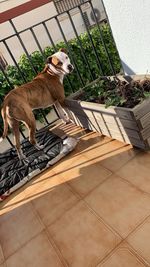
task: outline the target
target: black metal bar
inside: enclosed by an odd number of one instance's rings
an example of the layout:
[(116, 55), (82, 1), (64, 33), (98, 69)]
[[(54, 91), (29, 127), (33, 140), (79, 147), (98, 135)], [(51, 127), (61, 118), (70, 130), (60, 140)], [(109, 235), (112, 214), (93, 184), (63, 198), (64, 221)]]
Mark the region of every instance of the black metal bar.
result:
[(7, 41), (3, 41), (4, 44), (6, 48), (9, 53), (9, 55), (10, 55), (12, 59), (15, 64), (15, 65), (17, 68), (21, 76), (25, 83), (27, 81), (21, 70), (14, 57), (7, 43), (5, 42)]
[(54, 18), (56, 19), (59, 29), (62, 35), (64, 41), (67, 47), (69, 54), (71, 58), (71, 60), (75, 68), (75, 70), (80, 81), (83, 87), (85, 85), (81, 75), (80, 74), (79, 69), (78, 71), (78, 67), (72, 55), (72, 53), (67, 41), (67, 40), (61, 26), (59, 21), (58, 18), (59, 17)]
[(40, 111), (43, 117), (47, 124), (49, 124), (49, 122), (46, 117), (43, 110), (41, 108)]
[(58, 118), (60, 118), (59, 114), (54, 104), (53, 107), (53, 108)]
[(79, 37), (73, 21), (69, 11), (67, 11), (67, 13), (68, 15), (72, 26), (77, 39), (79, 44), (82, 56), (88, 68), (88, 70), (90, 74), (92, 79), (94, 79), (94, 77), (90, 67), (90, 65), (86, 56), (85, 52), (84, 51), (84, 47), (83, 49), (82, 43)]
[(0, 68), (3, 73), (3, 74), (5, 77), (5, 78), (7, 81), (10, 87), (13, 88), (13, 85), (9, 80), (5, 72), (5, 70), (4, 70), (2, 65), (0, 63)]
[(44, 60), (45, 60), (45, 56), (42, 49), (40, 44), (33, 29), (31, 26), (30, 30), (36, 43), (38, 47), (40, 52), (41, 52), (42, 55)]
[(23, 138), (25, 139), (26, 137), (21, 129), (19, 129), (20, 132)]
[(100, 75), (104, 75), (101, 63), (98, 56), (95, 46), (93, 42), (93, 40), (91, 36), (90, 32), (85, 22), (83, 14), (81, 7), (82, 6), (78, 6), (78, 8), (79, 10), (84, 23), (87, 33), (91, 43), (93, 51), (94, 51), (95, 57), (100, 70)]
[(104, 41), (101, 29), (96, 16), (95, 13), (94, 8), (92, 2), (89, 2), (90, 5), (93, 13), (96, 24), (98, 28), (101, 40), (105, 50), (106, 56), (107, 54), (108, 61), (112, 71), (112, 74), (115, 75), (116, 73), (115, 72), (115, 68), (114, 70), (113, 64), (110, 57), (107, 47)]
[(47, 26), (45, 22), (42, 22), (43, 25), (48, 36), (52, 46), (53, 46), (54, 50), (55, 51), (56, 51), (56, 47), (54, 42), (48, 30)]
[[(28, 30), (30, 30), (31, 27), (29, 27), (25, 29), (20, 31), (17, 31), (17, 35), (16, 33), (9, 36), (0, 40), (1, 41), (9, 39), (15, 36), (24, 32)], [(56, 16), (53, 16), (50, 18), (43, 20), (43, 22), (35, 23), (37, 24), (32, 25), (32, 29), (33, 28), (37, 26), (38, 26), (44, 22), (46, 23), (47, 22), (52, 19), (54, 19), (59, 15), (54, 15)], [(61, 13), (58, 14), (61, 15), (67, 12), (65, 11), (64, 11)], [(85, 3), (89, 3), (90, 0), (88, 0), (84, 2), (85, 5)], [(76, 7), (72, 7), (71, 9), (70, 7), (70, 11), (74, 9)], [(82, 3), (77, 6), (82, 6), (83, 4), (83, 3)]]
[(20, 42), (20, 43), (28, 58), (30, 64), (35, 75), (36, 73), (37, 75), (37, 72), (33, 65), (28, 52), (19, 34), (17, 31), (17, 30), (13, 22), (11, 21), (13, 20), (10, 20), (10, 24), (11, 24), (15, 32), (17, 37)]

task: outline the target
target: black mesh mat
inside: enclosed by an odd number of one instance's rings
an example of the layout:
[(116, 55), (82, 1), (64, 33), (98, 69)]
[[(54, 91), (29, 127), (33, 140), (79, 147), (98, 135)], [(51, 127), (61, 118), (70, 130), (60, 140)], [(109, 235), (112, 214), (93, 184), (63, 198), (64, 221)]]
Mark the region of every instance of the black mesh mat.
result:
[[(43, 149), (39, 151), (35, 147), (31, 145), (27, 138), (22, 141), (22, 150), (28, 161), (28, 163), (24, 163), (24, 162), (19, 160), (16, 152), (15, 148), (12, 148), (3, 153), (0, 153), (0, 200), (1, 202), (4, 198), (31, 179), (34, 176), (46, 168), (50, 165), (53, 165), (52, 161), (60, 154), (63, 149), (63, 140), (59, 137), (51, 132), (47, 129), (40, 129), (36, 134), (36, 139), (39, 145), (43, 145)], [(71, 150), (64, 153), (66, 154), (70, 152)]]

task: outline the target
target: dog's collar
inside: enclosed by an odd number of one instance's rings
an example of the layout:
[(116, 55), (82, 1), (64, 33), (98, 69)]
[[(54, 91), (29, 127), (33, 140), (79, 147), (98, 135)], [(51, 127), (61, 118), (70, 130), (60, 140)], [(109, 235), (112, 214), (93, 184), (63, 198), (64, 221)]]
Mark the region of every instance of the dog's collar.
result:
[(62, 74), (61, 71), (56, 69), (52, 64), (48, 64), (48, 71), (51, 73), (49, 74), (53, 73), (53, 75), (58, 75)]
[(55, 67), (51, 64), (48, 64), (48, 68), (46, 72), (50, 75), (52, 76), (56, 76), (57, 75), (58, 76), (61, 83), (63, 84), (63, 82), (64, 74), (60, 71), (56, 70), (56, 68), (53, 68)]
[(50, 75), (54, 76), (55, 75), (56, 75), (52, 70), (48, 68), (46, 72)]

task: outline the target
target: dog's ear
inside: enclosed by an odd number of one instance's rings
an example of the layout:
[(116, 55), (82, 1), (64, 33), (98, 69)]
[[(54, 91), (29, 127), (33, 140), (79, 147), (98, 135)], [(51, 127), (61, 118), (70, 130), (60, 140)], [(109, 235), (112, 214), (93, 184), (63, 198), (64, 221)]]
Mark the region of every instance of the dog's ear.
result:
[(46, 64), (50, 64), (52, 60), (52, 57), (48, 57), (46, 61)]
[(52, 57), (48, 57), (47, 60), (47, 64), (51, 64), (56, 65), (59, 63), (59, 59), (55, 56), (50, 56)]
[(67, 54), (67, 50), (64, 48), (61, 48), (58, 50), (64, 53)]

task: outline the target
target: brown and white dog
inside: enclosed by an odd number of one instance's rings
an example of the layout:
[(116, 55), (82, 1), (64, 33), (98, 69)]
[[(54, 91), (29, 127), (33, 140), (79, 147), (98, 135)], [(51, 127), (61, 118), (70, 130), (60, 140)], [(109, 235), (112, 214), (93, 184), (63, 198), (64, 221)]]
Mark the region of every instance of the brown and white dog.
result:
[(73, 71), (73, 67), (68, 56), (63, 48), (48, 58), (46, 66), (42, 72), (35, 77), (32, 81), (18, 87), (10, 91), (6, 96), (3, 103), (1, 111), (2, 116), (4, 124), (4, 131), (2, 136), (0, 140), (1, 141), (6, 137), (9, 125), (11, 127), (14, 135), (15, 146), (20, 159), (24, 158), (21, 148), (20, 144), (19, 121), (23, 122), (27, 127), (29, 131), (29, 140), (32, 145), (36, 146), (37, 149), (42, 149), (37, 143), (35, 138), (36, 124), (35, 118), (32, 110), (41, 108), (45, 108), (55, 104), (57, 110), (60, 116), (64, 121), (68, 121), (69, 119), (63, 109), (60, 107), (64, 105), (65, 94), (64, 93), (63, 81), (64, 75), (71, 73)]

